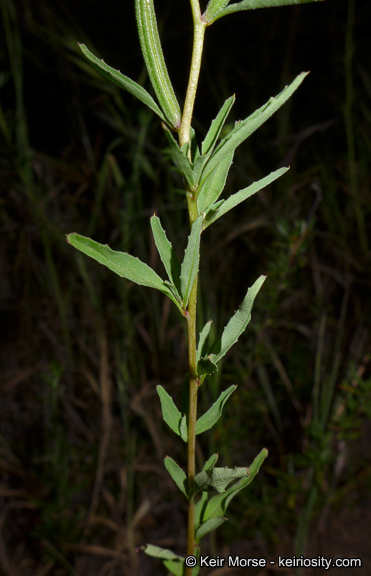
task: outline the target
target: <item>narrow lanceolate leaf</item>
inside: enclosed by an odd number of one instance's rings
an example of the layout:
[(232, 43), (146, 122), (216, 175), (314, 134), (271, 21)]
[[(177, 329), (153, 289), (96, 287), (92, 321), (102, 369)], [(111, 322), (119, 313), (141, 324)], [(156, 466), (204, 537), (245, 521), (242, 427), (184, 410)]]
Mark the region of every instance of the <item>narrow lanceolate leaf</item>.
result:
[(213, 468), (209, 470), (203, 470), (194, 477), (193, 485), (193, 495), (201, 491), (215, 490), (220, 493), (224, 492), (228, 485), (235, 480), (249, 475), (249, 471), (248, 468), (241, 467), (232, 469), (227, 467), (223, 468)]
[(153, 87), (161, 107), (164, 113), (168, 123), (176, 129), (179, 129), (181, 121), (181, 111), (172, 86), (169, 76), (164, 58), (159, 35), (153, 0), (135, 0), (136, 17), (141, 47), (149, 76)]
[(181, 282), (181, 292), (184, 308), (186, 308), (188, 304), (189, 296), (199, 269), (200, 245), (200, 239), (203, 221), (203, 216), (201, 215), (194, 221), (188, 241), (181, 267), (181, 274), (180, 278)]
[[(240, 191), (230, 196), (227, 200), (223, 201), (217, 205), (211, 205), (209, 209), (210, 217), (206, 216), (204, 224), (204, 229), (214, 222), (230, 210), (262, 189), (277, 179), (288, 171), (290, 167), (284, 167), (275, 171)], [(207, 178), (205, 185), (208, 181)], [(209, 178), (213, 175), (211, 174)]]
[(276, 7), (288, 5), (304, 4), (312, 2), (323, 1), (321, 0), (243, 0), (243, 1), (236, 3), (230, 5), (219, 10), (220, 11), (214, 12), (213, 19), (206, 21), (209, 25), (214, 22), (218, 19), (228, 14), (239, 11), (256, 9), (263, 8)]
[(208, 176), (199, 190), (197, 197), (197, 205), (199, 213), (207, 212), (210, 208), (218, 199), (224, 189), (229, 171), (233, 161), (234, 151), (233, 151), (225, 157), (213, 170)]
[(222, 129), (224, 125), (228, 115), (235, 101), (235, 96), (233, 95), (225, 101), (216, 118), (212, 122), (209, 130), (201, 146), (201, 151), (203, 155), (207, 155), (212, 152), (216, 144)]
[(155, 113), (164, 121), (166, 122), (166, 118), (154, 100), (146, 90), (134, 81), (108, 65), (102, 60), (97, 58), (94, 54), (92, 54), (84, 44), (78, 44), (82, 52), (96, 70), (109, 80), (135, 97), (143, 103)]
[(190, 162), (185, 152), (179, 146), (173, 135), (167, 126), (163, 123), (163, 127), (169, 143), (170, 147), (171, 154), (181, 173), (187, 181), (192, 188), (194, 184), (194, 176), (192, 167)]
[(182, 492), (188, 499), (187, 486), (187, 477), (185, 473), (175, 461), (170, 457), (166, 455), (164, 462), (165, 466), (175, 483)]
[(168, 425), (176, 434), (180, 436), (180, 428), (182, 416), (171, 397), (162, 386), (159, 385), (155, 387), (160, 398), (162, 413), (164, 420)]
[(223, 493), (212, 497), (207, 502), (203, 494), (202, 506), (197, 508), (198, 504), (196, 505), (197, 517), (200, 523), (205, 521), (210, 518), (224, 516), (227, 510), (227, 508), (230, 502), (241, 490), (245, 488), (253, 481), (266, 457), (268, 456), (268, 451), (264, 448), (254, 460), (248, 469), (249, 475), (241, 479)]
[(158, 276), (154, 270), (137, 258), (126, 253), (112, 250), (109, 246), (100, 244), (87, 237), (81, 236), (75, 233), (67, 234), (67, 239), (68, 243), (108, 268), (120, 276), (134, 282), (139, 285), (145, 286), (157, 289), (169, 297), (177, 306), (181, 311), (181, 308), (170, 289), (162, 279)]
[(207, 520), (202, 524), (196, 528), (195, 533), (195, 539), (197, 543), (207, 534), (212, 531), (215, 530), (222, 524), (226, 521), (226, 518), (220, 517), (214, 517)]
[(252, 287), (249, 288), (243, 302), (225, 327), (221, 338), (212, 345), (211, 351), (208, 355), (214, 363), (218, 362), (235, 343), (243, 332), (251, 319), (251, 311), (255, 298), (266, 278), (266, 276), (261, 275), (255, 282)]
[(246, 119), (236, 123), (234, 128), (228, 134), (220, 143), (202, 171), (200, 182), (200, 186), (204, 183), (209, 174), (222, 162), (224, 158), (230, 154), (245, 140), (254, 132), (280, 108), (291, 96), (300, 85), (309, 72), (304, 72), (299, 75), (290, 85), (286, 87), (275, 97), (270, 98), (270, 100)]
[(155, 215), (151, 217), (151, 226), (156, 246), (170, 281), (173, 285), (180, 300), (180, 264), (170, 241), (168, 240), (165, 232), (161, 225), (160, 219)]
[(236, 389), (237, 387), (236, 385), (232, 385), (220, 395), (216, 402), (212, 405), (210, 409), (197, 420), (196, 425), (196, 435), (201, 433), (211, 428), (218, 421), (222, 414), (223, 409), (225, 404), (231, 395)]

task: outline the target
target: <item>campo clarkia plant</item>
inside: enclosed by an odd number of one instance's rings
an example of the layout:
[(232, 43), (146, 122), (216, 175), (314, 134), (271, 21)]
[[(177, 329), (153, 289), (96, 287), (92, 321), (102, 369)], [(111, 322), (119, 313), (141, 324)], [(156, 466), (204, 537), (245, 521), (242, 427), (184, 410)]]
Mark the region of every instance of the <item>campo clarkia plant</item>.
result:
[(187, 473), (170, 457), (165, 457), (165, 467), (180, 490), (188, 500), (188, 543), (186, 557), (180, 556), (169, 550), (148, 544), (144, 547), (145, 553), (162, 559), (167, 569), (176, 576), (196, 576), (199, 572), (200, 540), (223, 523), (228, 505), (235, 496), (252, 482), (268, 453), (264, 448), (250, 466), (237, 468), (217, 467), (217, 454), (211, 455), (200, 471), (196, 472), (195, 457), (196, 436), (212, 428), (221, 416), (224, 405), (237, 387), (231, 385), (202, 416), (197, 417), (197, 396), (207, 377), (218, 369), (218, 363), (242, 334), (250, 320), (253, 303), (266, 277), (261, 275), (248, 290), (242, 303), (225, 327), (217, 341), (209, 342), (211, 321), (206, 322), (197, 339), (196, 330), (197, 292), (201, 235), (206, 229), (230, 210), (284, 174), (289, 168), (281, 168), (225, 199), (220, 199), (231, 166), (236, 148), (254, 132), (284, 104), (301, 84), (307, 73), (300, 73), (292, 83), (245, 119), (239, 122), (221, 139), (221, 132), (235, 100), (234, 95), (227, 99), (212, 123), (200, 147), (191, 124), (201, 65), (205, 30), (217, 20), (233, 12), (291, 4), (302, 4), (317, 0), (245, 0), (230, 4), (228, 0), (210, 0), (205, 11), (201, 12), (199, 0), (190, 0), (194, 26), (193, 52), (188, 85), (182, 112), (171, 83), (162, 51), (153, 0), (135, 0), (136, 16), (140, 42), (148, 74), (158, 102), (141, 86), (93, 55), (85, 45), (80, 45), (81, 50), (92, 66), (108, 79), (136, 97), (160, 118), (168, 140), (172, 157), (183, 177), (190, 224), (190, 233), (183, 257), (180, 263), (157, 215), (152, 216), (151, 224), (154, 241), (167, 274), (167, 279), (163, 280), (154, 270), (133, 255), (116, 251), (91, 239), (75, 233), (68, 234), (67, 239), (72, 246), (104, 265), (120, 276), (138, 284), (159, 290), (174, 303), (187, 323), (189, 370), (182, 407), (178, 409), (169, 393), (161, 386), (157, 387), (164, 420), (171, 429), (187, 445), (188, 461)]

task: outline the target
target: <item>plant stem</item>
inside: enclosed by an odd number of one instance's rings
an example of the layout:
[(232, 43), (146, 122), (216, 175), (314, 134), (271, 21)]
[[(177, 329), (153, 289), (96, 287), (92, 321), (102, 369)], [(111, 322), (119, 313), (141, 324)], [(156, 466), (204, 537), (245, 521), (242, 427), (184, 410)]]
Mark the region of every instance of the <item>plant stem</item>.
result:
[[(197, 297), (198, 275), (194, 281), (189, 300), (187, 314), (188, 342), (189, 368), (189, 402), (188, 425), (188, 486), (191, 491), (195, 472), (196, 421), (197, 417), (197, 398), (199, 383), (197, 377), (196, 346), (196, 331)], [(202, 21), (199, 0), (190, 0), (194, 25), (194, 36), (191, 66), (181, 126), (179, 132), (179, 143), (181, 147), (190, 140), (191, 124), (201, 65), (205, 29), (207, 25)], [(193, 496), (189, 499), (188, 514), (188, 534), (187, 555), (193, 555), (195, 544), (195, 527), (194, 523), (195, 507), (195, 500)], [(198, 215), (196, 198), (192, 189), (187, 184), (187, 201), (191, 227)], [(192, 567), (186, 567), (186, 576), (192, 576)], [(190, 149), (189, 154), (192, 161)]]
[[(188, 425), (188, 488), (191, 490), (195, 473), (195, 456), (196, 434), (197, 406), (197, 397), (199, 384), (196, 372), (197, 368), (196, 359), (196, 320), (197, 298), (197, 290), (198, 278), (196, 277), (190, 296), (188, 310), (187, 322), (188, 330), (189, 377), (189, 402)], [(188, 514), (188, 536), (187, 555), (194, 555), (194, 534), (195, 528), (194, 524), (195, 500), (193, 496), (189, 499)], [(192, 572), (192, 568), (186, 568), (186, 576), (191, 576)]]
[(192, 11), (194, 26), (194, 31), (193, 48), (191, 66), (185, 102), (183, 112), (181, 126), (179, 132), (179, 141), (181, 147), (190, 140), (190, 131), (194, 105), (202, 59), (204, 36), (206, 25), (202, 20), (199, 0), (190, 0)]

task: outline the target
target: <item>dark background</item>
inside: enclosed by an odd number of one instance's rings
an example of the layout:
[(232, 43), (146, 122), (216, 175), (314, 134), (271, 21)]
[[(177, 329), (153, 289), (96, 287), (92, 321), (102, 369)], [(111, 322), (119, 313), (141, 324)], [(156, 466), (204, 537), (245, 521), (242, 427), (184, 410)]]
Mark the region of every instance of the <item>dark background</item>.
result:
[[(136, 255), (163, 274), (150, 233), (149, 218), (156, 210), (180, 255), (189, 231), (180, 180), (167, 158), (166, 141), (159, 122), (128, 95), (110, 85), (85, 62), (76, 44), (81, 41), (113, 67), (149, 88), (137, 37), (133, 2), (33, 1), (1, 0), (2, 26), (0, 45), (0, 193), (0, 363), (1, 408), (0, 427), (0, 570), (5, 576), (163, 574), (163, 567), (135, 549), (148, 542), (185, 553), (185, 504), (163, 467), (166, 453), (185, 466), (184, 448), (163, 424), (155, 386), (161, 383), (178, 401), (187, 365), (183, 323), (161, 295), (121, 280), (67, 246), (64, 234), (75, 231)], [(205, 233), (199, 299), (199, 326), (212, 317), (216, 337), (259, 274), (269, 276), (256, 302), (251, 325), (200, 395), (200, 412), (231, 384), (239, 384), (214, 432), (199, 437), (198, 465), (213, 452), (219, 452), (221, 465), (247, 466), (264, 445), (271, 453), (254, 483), (231, 504), (226, 525), (204, 542), (205, 550), (212, 554), (272, 558), (283, 555), (362, 557), (363, 569), (349, 569), (349, 574), (370, 573), (370, 554), (365, 536), (370, 526), (370, 259), (371, 53), (369, 1), (326, 0), (315, 4), (238, 13), (220, 20), (207, 30), (203, 66), (193, 122), (200, 141), (227, 96), (237, 94), (230, 122), (246, 117), (304, 70), (312, 71), (289, 103), (237, 150), (225, 193), (233, 193), (282, 165), (292, 165), (289, 173), (219, 221)], [(192, 22), (188, 2), (157, 1), (156, 5), (169, 72), (181, 102), (185, 91), (192, 44)]]

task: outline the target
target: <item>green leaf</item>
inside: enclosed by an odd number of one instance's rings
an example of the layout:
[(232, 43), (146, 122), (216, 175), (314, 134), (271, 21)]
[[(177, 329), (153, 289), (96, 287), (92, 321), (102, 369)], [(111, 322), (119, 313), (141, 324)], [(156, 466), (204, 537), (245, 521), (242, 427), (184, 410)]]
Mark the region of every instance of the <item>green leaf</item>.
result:
[(199, 361), (203, 352), (203, 349), (211, 328), (212, 320), (209, 320), (205, 325), (202, 330), (200, 334), (197, 348), (196, 353), (196, 359), (197, 365)]
[(245, 329), (251, 319), (251, 311), (255, 298), (259, 291), (266, 277), (262, 275), (255, 282), (252, 287), (249, 288), (243, 302), (225, 327), (221, 338), (214, 343), (208, 353), (208, 357), (211, 362), (215, 364), (222, 358), (238, 339)]
[(180, 301), (181, 301), (180, 292), (180, 264), (171, 243), (169, 241), (158, 217), (155, 215), (151, 217), (151, 226), (156, 246), (170, 281), (174, 287)]
[(182, 562), (185, 561), (183, 557), (179, 556), (170, 550), (149, 544), (146, 544), (141, 548), (147, 555), (165, 560), (174, 560)]
[(232, 385), (220, 395), (216, 402), (212, 405), (210, 409), (197, 420), (196, 425), (196, 435), (197, 435), (211, 428), (218, 421), (222, 414), (223, 409), (225, 404), (231, 395), (236, 389), (237, 387), (236, 385)]
[(172, 398), (161, 385), (155, 387), (160, 398), (162, 413), (164, 420), (168, 425), (177, 435), (181, 436), (180, 428), (182, 416), (180, 412), (177, 408)]
[(162, 121), (166, 122), (166, 118), (156, 103), (147, 91), (137, 83), (121, 73), (121, 72), (107, 65), (104, 61), (99, 59), (93, 54), (92, 54), (84, 44), (78, 44), (82, 52), (96, 70), (109, 80), (135, 97), (143, 103), (160, 117)]
[(218, 19), (228, 14), (239, 11), (263, 8), (276, 7), (290, 5), (304, 4), (312, 2), (323, 1), (321, 0), (243, 0), (243, 1), (236, 3), (230, 5), (217, 11), (213, 11), (212, 19), (207, 19), (207, 24), (209, 25), (214, 22)]
[(187, 491), (187, 477), (185, 473), (179, 465), (170, 457), (166, 455), (164, 462), (165, 466), (175, 483), (178, 487), (188, 499), (189, 497)]
[(203, 467), (203, 470), (208, 470), (214, 467), (217, 461), (218, 461), (219, 455), (216, 453), (215, 453), (206, 461)]
[(195, 516), (194, 520), (195, 526), (197, 526), (201, 524), (204, 516), (204, 511), (205, 511), (209, 496), (209, 492), (203, 491), (201, 495), (201, 497), (197, 502), (195, 506)]
[(212, 360), (211, 354), (210, 356), (203, 358), (200, 359), (197, 366), (197, 373), (199, 377), (206, 375), (210, 375), (216, 372), (218, 369), (217, 363)]
[(184, 559), (180, 559), (178, 560), (164, 560), (163, 563), (168, 570), (175, 576), (184, 576)]
[[(277, 170), (265, 177), (255, 182), (249, 186), (232, 195), (226, 200), (225, 200), (220, 203), (210, 206), (211, 216), (205, 218), (204, 229), (205, 229), (230, 210), (262, 189), (280, 177), (288, 171), (290, 167), (285, 167)], [(208, 181), (207, 178), (205, 185)]]
[(180, 171), (191, 187), (194, 185), (194, 177), (193, 173), (192, 166), (187, 156), (184, 152), (179, 146), (172, 133), (166, 125), (167, 124), (162, 124), (169, 143), (172, 156)]
[(216, 529), (222, 524), (226, 521), (226, 518), (220, 517), (214, 517), (207, 520), (202, 524), (196, 528), (195, 533), (195, 539), (197, 543), (207, 534), (212, 531)]
[(180, 434), (181, 438), (184, 442), (188, 442), (188, 433), (187, 418), (186, 414), (183, 414), (180, 424)]
[(223, 493), (211, 497), (206, 504), (203, 498), (203, 504), (198, 511), (199, 515), (201, 518), (200, 523), (205, 521), (210, 518), (224, 516), (230, 502), (241, 490), (245, 488), (253, 481), (266, 457), (268, 456), (268, 451), (264, 448), (254, 460), (248, 469), (249, 473), (247, 477), (241, 479)]
[(197, 203), (198, 211), (200, 214), (209, 210), (218, 199), (224, 189), (228, 174), (232, 164), (234, 155), (234, 151), (232, 151), (214, 168), (200, 187), (197, 196)]
[(208, 24), (210, 24), (214, 21), (217, 14), (226, 7), (230, 0), (209, 0), (205, 13), (202, 16), (202, 20)]
[(229, 155), (245, 140), (276, 112), (291, 96), (300, 85), (309, 72), (304, 72), (297, 76), (295, 80), (288, 86), (287, 86), (275, 97), (270, 98), (270, 100), (252, 114), (246, 119), (236, 123), (234, 129), (230, 131), (226, 137), (221, 141), (202, 172), (200, 184), (202, 186), (209, 174), (222, 162), (225, 157)]
[(181, 292), (184, 308), (187, 307), (190, 294), (196, 277), (198, 273), (200, 252), (200, 239), (203, 221), (203, 217), (201, 214), (193, 223), (181, 267), (180, 284), (181, 282)]
[(158, 276), (154, 270), (137, 258), (126, 253), (112, 250), (109, 246), (100, 244), (87, 237), (81, 236), (75, 233), (67, 234), (67, 242), (82, 252), (108, 268), (120, 276), (134, 282), (139, 285), (145, 286), (157, 289), (166, 295), (177, 305), (178, 309), (182, 311), (181, 307), (175, 298), (171, 290), (162, 279)]
[(166, 117), (168, 123), (176, 129), (179, 129), (181, 122), (181, 111), (171, 83), (163, 54), (157, 23), (153, 0), (135, 0), (135, 5), (137, 24), (140, 42), (145, 62), (150, 79), (161, 107)]
[(249, 475), (248, 468), (241, 467), (232, 469), (227, 467), (223, 468), (214, 468), (207, 470), (203, 470), (194, 477), (193, 486), (193, 495), (201, 491), (210, 490), (215, 490), (220, 493), (224, 492), (227, 486), (232, 482), (239, 478), (244, 477)]
[(201, 150), (203, 155), (209, 155), (213, 150), (217, 142), (218, 138), (227, 118), (232, 107), (235, 101), (235, 94), (225, 101), (216, 118), (212, 122), (209, 130), (201, 146)]
[[(196, 135), (194, 130), (192, 126), (190, 129), (190, 142), (187, 143), (188, 147), (190, 146), (191, 148), (191, 157), (193, 164), (197, 161), (200, 156), (200, 152), (197, 141)], [(186, 154), (187, 156), (188, 154), (188, 150)]]

